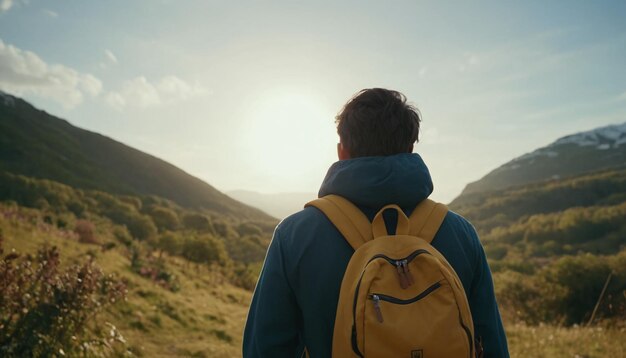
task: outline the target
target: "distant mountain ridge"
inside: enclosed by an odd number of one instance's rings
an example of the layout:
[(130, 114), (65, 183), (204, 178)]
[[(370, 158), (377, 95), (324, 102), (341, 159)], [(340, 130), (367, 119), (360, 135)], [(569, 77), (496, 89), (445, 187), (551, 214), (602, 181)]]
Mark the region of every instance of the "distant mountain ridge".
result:
[(226, 194), (246, 204), (256, 207), (277, 218), (281, 219), (286, 217), (301, 210), (307, 202), (317, 198), (317, 193), (296, 192), (290, 193), (277, 193), (267, 194), (244, 190), (235, 190), (226, 192)]
[(466, 186), (461, 196), (479, 192), (502, 189), (513, 186), (526, 184), (538, 181), (563, 178), (603, 169), (622, 166), (626, 165), (626, 121), (625, 123), (606, 126), (562, 137), (549, 145), (514, 159), (492, 171), (479, 180)]
[(37, 109), (22, 99), (0, 92), (0, 170), (32, 177), (52, 180), (82, 189), (97, 189), (115, 194), (154, 195), (168, 199), (184, 207), (193, 208), (201, 208), (240, 218), (265, 220), (272, 218), (260, 210), (241, 203), (222, 193), (207, 183), (160, 159), (135, 149), (105, 136), (76, 127), (64, 120)]

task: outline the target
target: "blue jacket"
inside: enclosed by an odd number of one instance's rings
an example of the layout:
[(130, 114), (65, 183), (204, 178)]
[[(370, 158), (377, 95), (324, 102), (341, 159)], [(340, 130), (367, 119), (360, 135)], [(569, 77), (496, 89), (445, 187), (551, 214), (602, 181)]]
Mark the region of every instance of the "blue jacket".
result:
[[(317, 208), (309, 207), (281, 221), (275, 230), (251, 304), (244, 334), (243, 357), (301, 357), (305, 345), (311, 357), (331, 357), (334, 321), (343, 274), (354, 251), (328, 219)], [(386, 157), (368, 157), (339, 161), (331, 166), (318, 195), (336, 194), (345, 197), (360, 208), (371, 219), (384, 204), (397, 203), (408, 215), (418, 204), (433, 192), (433, 184), (427, 168), (418, 154), (400, 154)], [(491, 273), (482, 246), (472, 225), (457, 213), (449, 212), (432, 243), (446, 258), (455, 270), (463, 284), (471, 308), (476, 336), (482, 338), (485, 358), (508, 358), (507, 343), (494, 293)]]

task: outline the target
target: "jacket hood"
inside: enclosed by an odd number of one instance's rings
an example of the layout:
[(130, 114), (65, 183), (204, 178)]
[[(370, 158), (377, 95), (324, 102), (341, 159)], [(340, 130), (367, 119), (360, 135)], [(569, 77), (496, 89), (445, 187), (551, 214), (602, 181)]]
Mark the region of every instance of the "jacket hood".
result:
[(343, 196), (359, 207), (378, 208), (391, 203), (396, 204), (403, 208), (412, 208), (431, 194), (433, 190), (433, 183), (428, 169), (420, 156), (413, 153), (405, 153), (390, 156), (370, 157), (363, 157), (335, 162), (329, 169), (319, 191), (319, 197), (331, 194)]

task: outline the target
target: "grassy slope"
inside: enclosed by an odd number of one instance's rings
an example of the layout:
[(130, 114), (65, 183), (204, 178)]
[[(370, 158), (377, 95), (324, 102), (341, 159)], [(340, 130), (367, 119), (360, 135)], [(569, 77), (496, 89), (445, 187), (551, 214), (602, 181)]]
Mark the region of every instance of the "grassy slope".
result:
[[(127, 302), (121, 303), (100, 316), (100, 323), (110, 322), (117, 326), (128, 342), (131, 351), (146, 357), (240, 357), (241, 336), (251, 292), (232, 286), (211, 275), (206, 268), (198, 271), (193, 267), (187, 267), (177, 259), (167, 258), (169, 269), (180, 276), (181, 290), (175, 294), (131, 272), (129, 260), (122, 247), (101, 253), (99, 246), (78, 243), (75, 238), (63, 231), (44, 225), (9, 219), (0, 219), (0, 227), (4, 233), (6, 249), (14, 248), (20, 252), (35, 252), (38, 247), (45, 243), (61, 248), (62, 262), (69, 263), (86, 260), (88, 253), (95, 254), (97, 263), (108, 273), (115, 272), (129, 281), (129, 292)], [(579, 327), (567, 328), (548, 326), (531, 327), (510, 324), (506, 326), (512, 357), (527, 357), (530, 351), (534, 357), (623, 357), (626, 351), (626, 331), (622, 329), (583, 328)], [(107, 233), (100, 233), (103, 239), (107, 240)]]
[(23, 220), (4, 219), (0, 215), (0, 224), (5, 240), (4, 249), (33, 254), (44, 243), (60, 247), (62, 264), (86, 261), (89, 253), (96, 256), (96, 263), (108, 273), (114, 273), (128, 280), (129, 292), (127, 302), (119, 303), (107, 312), (102, 313), (98, 321), (103, 326), (105, 321), (114, 324), (126, 339), (130, 350), (141, 356), (150, 357), (192, 356), (201, 357), (234, 357), (240, 355), (241, 336), (251, 293), (224, 282), (222, 278), (210, 273), (205, 267), (198, 271), (193, 265), (184, 265), (181, 259), (166, 258), (169, 270), (179, 277), (181, 290), (175, 293), (165, 289), (130, 271), (130, 260), (122, 247), (101, 253), (99, 246), (79, 243), (70, 233), (52, 227)]
[(567, 328), (544, 325), (535, 327), (520, 325), (510, 325), (506, 327), (511, 357), (558, 358), (589, 358), (612, 357), (619, 358), (626, 357), (626, 329), (607, 329), (600, 327), (575, 327)]
[[(474, 193), (464, 193), (450, 204), (451, 208), (469, 218), (480, 233), (489, 257), (491, 246), (508, 247), (510, 256), (514, 246), (494, 234), (500, 229), (510, 230), (516, 225), (522, 229), (526, 229), (525, 238), (519, 242), (519, 246), (527, 247), (533, 243), (537, 235), (532, 227), (532, 222), (541, 219), (564, 216), (567, 212), (576, 211), (587, 212), (591, 214), (603, 209), (615, 210), (626, 201), (626, 171), (622, 165), (611, 169), (598, 171), (558, 180), (531, 183), (508, 188)], [(511, 357), (626, 357), (626, 328), (621, 327), (609, 329), (601, 327), (562, 327), (549, 325), (529, 326), (505, 322)], [(600, 236), (589, 235), (587, 241), (572, 244), (575, 249), (585, 250), (585, 243), (599, 243), (605, 237), (599, 234), (599, 230), (594, 229), (593, 233)], [(558, 259), (559, 255), (553, 255), (539, 259), (523, 255), (522, 261), (539, 267), (541, 262)], [(555, 231), (553, 238), (565, 235), (561, 232)], [(608, 231), (618, 235), (618, 229), (614, 228)], [(501, 262), (509, 261), (510, 257), (504, 257)], [(501, 260), (491, 259), (492, 264)], [(611, 250), (616, 250), (615, 244)], [(621, 243), (625, 243), (622, 236)]]
[(162, 160), (125, 145), (105, 136), (75, 127), (66, 121), (39, 110), (22, 100), (16, 99), (12, 106), (0, 102), (0, 170), (31, 177), (49, 179), (78, 188), (87, 189), (96, 189), (115, 194), (154, 195), (169, 199), (183, 207), (194, 208), (201, 208), (241, 218), (267, 220), (269, 216), (261, 211), (243, 204), (227, 196), (203, 181)]

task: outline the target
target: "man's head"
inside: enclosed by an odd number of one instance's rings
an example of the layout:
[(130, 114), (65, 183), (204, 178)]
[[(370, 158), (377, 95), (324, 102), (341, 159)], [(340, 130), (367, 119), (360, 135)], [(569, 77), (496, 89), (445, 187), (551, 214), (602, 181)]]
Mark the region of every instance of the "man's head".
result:
[(344, 159), (371, 156), (386, 156), (395, 154), (412, 152), (414, 143), (418, 140), (420, 116), (416, 108), (408, 104), (404, 95), (396, 91), (378, 88), (360, 90), (346, 105), (336, 117), (337, 130), (340, 137), (340, 142), (338, 149), (340, 159)]

